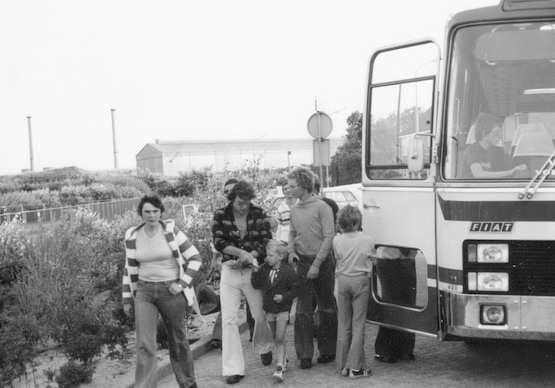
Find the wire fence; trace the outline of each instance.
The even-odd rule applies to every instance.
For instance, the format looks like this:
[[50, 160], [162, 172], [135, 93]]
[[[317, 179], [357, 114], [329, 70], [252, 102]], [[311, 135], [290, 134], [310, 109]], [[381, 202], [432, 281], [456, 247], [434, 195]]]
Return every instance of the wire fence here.
[[55, 221], [62, 217], [66, 213], [75, 211], [80, 208], [87, 207], [99, 215], [99, 217], [113, 222], [117, 215], [122, 215], [130, 210], [135, 210], [140, 200], [139, 198], [116, 201], [92, 203], [54, 208], [48, 208], [33, 210], [23, 210], [19, 212], [6, 213], [0, 206], [0, 223], [9, 222], [18, 216], [24, 223], [31, 223], [50, 222]]

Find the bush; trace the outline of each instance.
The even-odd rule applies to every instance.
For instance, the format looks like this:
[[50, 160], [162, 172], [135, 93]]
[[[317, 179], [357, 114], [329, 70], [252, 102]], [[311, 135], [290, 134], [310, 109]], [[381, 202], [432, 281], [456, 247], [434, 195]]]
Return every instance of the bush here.
[[22, 261], [23, 254], [25, 247], [26, 238], [23, 224], [17, 218], [12, 221], [0, 224], [0, 284], [9, 285], [14, 281], [24, 268]]
[[105, 183], [93, 183], [88, 187], [89, 191], [89, 197], [92, 201], [97, 202], [104, 202], [112, 200], [121, 198], [120, 193], [116, 188], [115, 184]]
[[[117, 171], [115, 172], [91, 173], [74, 168], [66, 168], [34, 173], [0, 177], [0, 206], [8, 206], [8, 212], [18, 212], [24, 210], [34, 210], [46, 207], [50, 208], [65, 205], [75, 205], [100, 201], [110, 201], [122, 198], [137, 198], [151, 190], [145, 182], [128, 172]], [[172, 190], [174, 189], [170, 181], [163, 183]]]
[[72, 360], [71, 360], [60, 368], [60, 374], [56, 378], [56, 382], [60, 388], [70, 388], [77, 387], [83, 383], [87, 383], [91, 382], [94, 371], [94, 367], [90, 365], [79, 364]]
[[0, 382], [10, 381], [26, 372], [26, 366], [37, 356], [36, 345], [40, 337], [40, 330], [36, 318], [30, 314], [24, 315], [18, 315], [8, 318], [6, 314], [2, 314], [2, 318], [0, 318]]
[[68, 205], [72, 206], [89, 202], [90, 194], [89, 188], [87, 186], [79, 185], [71, 185], [69, 186], [65, 186], [61, 189], [59, 194], [60, 200], [64, 205]]
[[167, 179], [163, 175], [159, 173], [155, 173], [148, 170], [138, 170], [137, 177], [147, 184], [151, 191], [155, 192], [163, 196], [163, 192], [167, 190], [170, 185]]
[[69, 358], [89, 362], [102, 351], [102, 345], [107, 345], [112, 351], [117, 346], [125, 347], [127, 339], [122, 333], [121, 323], [117, 320], [114, 313], [119, 307], [120, 295], [114, 296], [110, 289], [121, 283], [120, 261], [123, 263], [123, 245], [121, 240], [116, 241], [114, 231], [110, 224], [83, 208], [73, 215], [67, 215], [51, 227], [42, 229], [36, 238], [26, 246], [23, 256], [26, 271], [20, 280], [12, 288], [15, 299], [13, 315], [22, 314], [36, 317], [44, 338], [52, 338], [58, 341]]
[[[150, 191], [150, 187], [142, 180], [139, 177], [131, 175], [131, 172], [119, 172], [115, 173], [107, 172], [99, 173], [92, 176], [93, 181], [96, 182], [108, 184], [112, 184], [117, 187], [122, 188], [130, 192], [137, 193], [145, 194]], [[121, 196], [124, 198], [135, 198], [142, 195], [135, 195], [131, 197], [129, 196]]]
[[34, 210], [43, 208], [43, 204], [37, 198], [34, 194], [26, 191], [18, 191], [0, 194], [0, 206], [4, 206], [7, 208], [7, 212], [18, 212], [26, 210]]
[[52, 191], [48, 187], [43, 189], [37, 190], [32, 193], [37, 200], [41, 203], [43, 207], [48, 208], [54, 208], [61, 207], [61, 203], [59, 193], [58, 191]]

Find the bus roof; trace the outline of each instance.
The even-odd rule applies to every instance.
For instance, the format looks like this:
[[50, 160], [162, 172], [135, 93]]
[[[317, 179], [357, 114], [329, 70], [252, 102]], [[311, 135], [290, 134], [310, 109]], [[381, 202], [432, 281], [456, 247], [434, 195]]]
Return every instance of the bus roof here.
[[449, 29], [460, 24], [478, 22], [485, 22], [495, 20], [504, 20], [528, 18], [545, 18], [555, 16], [555, 0], [503, 0], [498, 4], [493, 6], [478, 8], [460, 12], [454, 15], [448, 24]]

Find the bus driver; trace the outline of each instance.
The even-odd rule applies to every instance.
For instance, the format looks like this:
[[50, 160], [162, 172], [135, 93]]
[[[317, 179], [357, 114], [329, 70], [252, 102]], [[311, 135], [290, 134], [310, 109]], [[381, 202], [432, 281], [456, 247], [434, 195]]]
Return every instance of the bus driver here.
[[495, 167], [501, 163], [496, 163], [496, 159], [499, 155], [494, 151], [500, 148], [497, 146], [502, 139], [502, 123], [500, 118], [491, 114], [485, 113], [480, 113], [474, 124], [474, 128], [476, 141], [467, 147], [464, 154], [460, 174], [460, 178], [464, 179], [473, 178], [481, 179], [494, 178], [507, 178], [512, 177], [518, 172], [527, 170], [526, 164], [521, 164], [509, 170], [499, 170]]

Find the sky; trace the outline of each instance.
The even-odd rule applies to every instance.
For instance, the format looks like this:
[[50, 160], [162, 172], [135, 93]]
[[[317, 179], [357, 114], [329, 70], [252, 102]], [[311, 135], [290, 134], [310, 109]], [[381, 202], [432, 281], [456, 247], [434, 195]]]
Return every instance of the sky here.
[[115, 168], [115, 147], [118, 169], [135, 168], [135, 157], [146, 144], [161, 141], [310, 138], [306, 123], [316, 109], [327, 113], [333, 121], [332, 138], [346, 135], [346, 118], [354, 111], [363, 111], [368, 62], [373, 51], [379, 47], [430, 36], [441, 43], [449, 15], [462, 9], [497, 3], [493, 0], [205, 0], [201, 1], [183, 0], [0, 0], [0, 175], [15, 174], [31, 167], [31, 158], [35, 170], [73, 166], [89, 170], [107, 170]]

